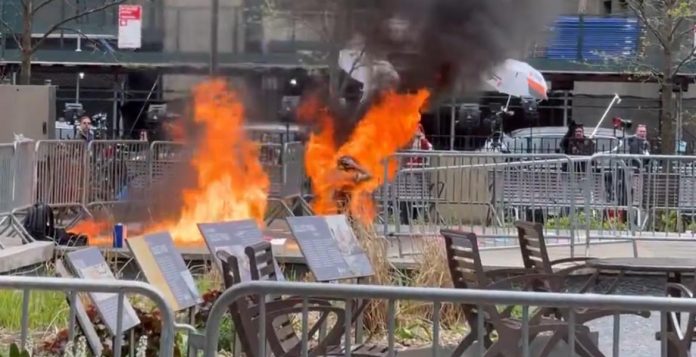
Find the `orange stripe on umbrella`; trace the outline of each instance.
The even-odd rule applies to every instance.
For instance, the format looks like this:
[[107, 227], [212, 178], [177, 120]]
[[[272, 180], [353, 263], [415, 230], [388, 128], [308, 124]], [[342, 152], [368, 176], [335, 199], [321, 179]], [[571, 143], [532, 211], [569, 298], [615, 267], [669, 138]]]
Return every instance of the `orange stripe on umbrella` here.
[[544, 99], [548, 99], [546, 92], [547, 90], [546, 85], [538, 82], [530, 75], [527, 80], [530, 90], [534, 91], [534, 92], [538, 93], [539, 97], [543, 98]]

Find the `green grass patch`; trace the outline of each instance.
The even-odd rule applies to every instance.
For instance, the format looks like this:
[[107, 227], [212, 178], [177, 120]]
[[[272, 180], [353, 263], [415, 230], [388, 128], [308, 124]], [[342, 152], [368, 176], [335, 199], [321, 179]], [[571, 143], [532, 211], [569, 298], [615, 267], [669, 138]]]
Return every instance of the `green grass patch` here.
[[[61, 292], [49, 291], [31, 291], [29, 302], [29, 318], [28, 320], [30, 329], [44, 330], [52, 326], [67, 326], [68, 314], [68, 306], [65, 294]], [[18, 290], [0, 290], [0, 326], [11, 331], [19, 331], [21, 327], [23, 292]]]

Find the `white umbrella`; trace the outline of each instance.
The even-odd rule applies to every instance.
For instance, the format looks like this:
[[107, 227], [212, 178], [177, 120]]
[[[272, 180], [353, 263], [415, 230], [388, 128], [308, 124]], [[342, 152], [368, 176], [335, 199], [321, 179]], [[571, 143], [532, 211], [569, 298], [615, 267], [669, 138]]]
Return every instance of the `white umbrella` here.
[[527, 63], [511, 59], [507, 59], [504, 63], [493, 69], [486, 81], [490, 85], [500, 92], [510, 96], [523, 97], [530, 97], [539, 100], [548, 99], [547, 94], [548, 88], [545, 80], [542, 74]]

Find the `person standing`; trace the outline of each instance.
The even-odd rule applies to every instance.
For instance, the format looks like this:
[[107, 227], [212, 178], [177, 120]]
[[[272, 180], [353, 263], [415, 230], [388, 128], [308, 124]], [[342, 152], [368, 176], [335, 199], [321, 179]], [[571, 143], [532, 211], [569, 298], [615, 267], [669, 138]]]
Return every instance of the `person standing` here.
[[636, 155], [650, 155], [649, 149], [650, 145], [647, 139], [647, 127], [643, 124], [637, 126], [636, 130], [633, 136], [629, 137], [626, 141], [626, 144], [628, 153]]
[[77, 133], [77, 139], [85, 141], [87, 143], [91, 142], [94, 138], [91, 129], [91, 121], [90, 117], [86, 116], [82, 116], [79, 121]]

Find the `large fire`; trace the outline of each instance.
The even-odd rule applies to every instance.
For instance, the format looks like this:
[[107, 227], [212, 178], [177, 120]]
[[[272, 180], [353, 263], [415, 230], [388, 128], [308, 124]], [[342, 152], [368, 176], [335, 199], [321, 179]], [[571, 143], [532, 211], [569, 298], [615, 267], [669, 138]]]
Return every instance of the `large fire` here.
[[[204, 82], [193, 89], [194, 105], [193, 117], [195, 122], [202, 130], [202, 136], [198, 140], [198, 145], [188, 141], [189, 147], [195, 147], [191, 163], [195, 172], [196, 180], [194, 187], [181, 191], [183, 205], [179, 211], [178, 220], [159, 222], [146, 228], [144, 232], [169, 231], [178, 246], [202, 245], [202, 238], [197, 228], [197, 223], [216, 222], [252, 218], [262, 224], [265, 212], [270, 181], [259, 160], [259, 152], [257, 144], [247, 138], [244, 129], [244, 108], [235, 92], [229, 89], [227, 83], [223, 80], [218, 79]], [[72, 228], [72, 232], [87, 234], [90, 238], [90, 244], [110, 244], [111, 240], [103, 237], [108, 234], [113, 222], [106, 223], [86, 220]]]
[[200, 245], [202, 240], [196, 224], [200, 223], [247, 219], [252, 218], [262, 224], [265, 212], [270, 181], [259, 160], [258, 145], [246, 137], [244, 129], [244, 108], [237, 95], [229, 89], [225, 80], [216, 79], [202, 83], [194, 88], [194, 122], [203, 127], [203, 135], [192, 159], [192, 165], [198, 178], [195, 187], [183, 191], [183, 205], [180, 217], [177, 222], [165, 222], [152, 229], [170, 231], [178, 245]]
[[[399, 94], [392, 92], [385, 93], [380, 101], [373, 105], [359, 122], [347, 141], [338, 148], [335, 142], [333, 121], [327, 110], [315, 99], [304, 102], [299, 112], [302, 118], [319, 121], [321, 130], [311, 135], [306, 151], [306, 171], [311, 180], [314, 195], [313, 208], [317, 214], [333, 214], [341, 211], [342, 193], [348, 196], [346, 201], [348, 213], [368, 224], [374, 219], [375, 211], [372, 194], [384, 181], [392, 179], [398, 167], [396, 162], [389, 162], [389, 168], [385, 170], [384, 164], [394, 153], [408, 145], [414, 138], [420, 121], [421, 111], [429, 97], [428, 90], [421, 90], [414, 94]], [[370, 175], [366, 178], [358, 181], [355, 170], [343, 170], [338, 167], [339, 160], [347, 158], [351, 159]]]
[[[196, 176], [196, 185], [181, 192], [183, 204], [176, 220], [158, 222], [146, 228], [144, 232], [169, 231], [178, 246], [201, 245], [202, 240], [196, 223], [226, 221], [252, 218], [263, 224], [270, 182], [260, 162], [258, 145], [246, 137], [244, 129], [244, 108], [236, 95], [223, 80], [212, 80], [198, 85], [193, 91], [195, 103], [193, 114], [195, 122], [203, 130], [191, 162]], [[311, 180], [314, 196], [313, 207], [317, 214], [348, 213], [366, 223], [371, 222], [375, 214], [372, 194], [384, 181], [392, 178], [397, 169], [397, 162], [391, 162], [386, 171], [384, 164], [394, 153], [408, 145], [413, 139], [420, 121], [420, 112], [430, 95], [426, 89], [412, 94], [385, 93], [361, 119], [345, 143], [338, 146], [334, 138], [334, 120], [317, 100], [306, 101], [300, 108], [300, 117], [311, 117], [321, 123], [321, 130], [311, 135], [306, 150], [306, 171]], [[90, 236], [90, 244], [110, 244], [109, 235], [113, 222], [106, 223], [87, 220], [70, 230]]]

